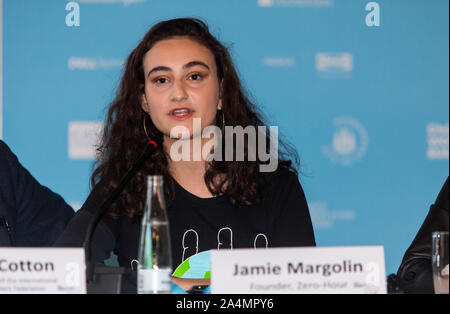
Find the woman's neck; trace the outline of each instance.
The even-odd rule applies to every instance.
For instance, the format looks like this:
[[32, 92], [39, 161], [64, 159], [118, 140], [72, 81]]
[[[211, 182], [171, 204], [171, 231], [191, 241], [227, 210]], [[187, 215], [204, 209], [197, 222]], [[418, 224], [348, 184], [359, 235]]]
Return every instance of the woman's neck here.
[[[193, 139], [179, 140], [165, 137], [164, 139], [163, 146], [166, 152], [168, 152], [169, 157], [168, 161], [169, 171], [172, 176], [184, 189], [201, 198], [208, 198], [213, 197], [205, 184], [204, 177], [207, 167], [207, 161], [202, 157], [194, 156], [195, 152]], [[189, 146], [189, 152], [183, 151], [182, 152], [178, 151], [177, 154], [185, 154], [183, 159], [178, 160], [177, 156], [173, 156], [174, 152], [170, 150], [181, 146], [185, 151]], [[205, 141], [202, 141], [201, 148], [203, 148]], [[183, 143], [177, 141], [179, 141], [186, 141]]]

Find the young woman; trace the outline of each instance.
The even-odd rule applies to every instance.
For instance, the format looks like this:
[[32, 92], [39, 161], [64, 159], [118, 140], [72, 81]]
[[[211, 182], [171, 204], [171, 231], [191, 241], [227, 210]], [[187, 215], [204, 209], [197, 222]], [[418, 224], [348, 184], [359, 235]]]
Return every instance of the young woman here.
[[[197, 19], [182, 18], [160, 22], [153, 26], [127, 59], [124, 74], [116, 97], [110, 106], [99, 153], [98, 165], [91, 178], [93, 190], [57, 245], [82, 245], [89, 218], [103, 200], [116, 186], [141, 153], [148, 138], [162, 137], [162, 143], [142, 167], [101, 221], [94, 234], [93, 255], [96, 261], [103, 261], [114, 251], [121, 265], [130, 268], [137, 257], [141, 218], [143, 214], [146, 194], [146, 175], [159, 174], [163, 176], [171, 238], [173, 269], [193, 254], [212, 249], [293, 246], [315, 246], [315, 241], [310, 216], [304, 194], [291, 161], [297, 161], [296, 153], [284, 145], [274, 171], [261, 171], [262, 166], [267, 166], [267, 160], [250, 152], [256, 145], [248, 136], [241, 147], [234, 146], [233, 160], [225, 157], [229, 151], [224, 139], [214, 150], [222, 152], [211, 160], [194, 156], [195, 144], [205, 148], [211, 138], [204, 138], [200, 135], [208, 126], [215, 126], [224, 134], [229, 127], [255, 128], [265, 126], [257, 109], [246, 97], [227, 49], [211, 35], [205, 23]], [[174, 145], [179, 145], [181, 140], [190, 147], [188, 158], [174, 158]], [[266, 148], [280, 146], [265, 132]], [[244, 160], [237, 159], [239, 149], [243, 150]], [[180, 128], [188, 132], [171, 132]]]

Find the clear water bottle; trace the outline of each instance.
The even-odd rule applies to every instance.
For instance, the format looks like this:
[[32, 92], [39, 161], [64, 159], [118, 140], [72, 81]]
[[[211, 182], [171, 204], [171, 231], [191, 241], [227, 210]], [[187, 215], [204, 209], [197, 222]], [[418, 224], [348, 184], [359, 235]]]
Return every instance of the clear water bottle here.
[[147, 198], [145, 211], [142, 220], [140, 242], [138, 256], [139, 265], [138, 268], [138, 285], [137, 290], [139, 294], [148, 294], [171, 293], [172, 263], [170, 239], [169, 228], [164, 197], [163, 184], [163, 176], [148, 176], [147, 181]]

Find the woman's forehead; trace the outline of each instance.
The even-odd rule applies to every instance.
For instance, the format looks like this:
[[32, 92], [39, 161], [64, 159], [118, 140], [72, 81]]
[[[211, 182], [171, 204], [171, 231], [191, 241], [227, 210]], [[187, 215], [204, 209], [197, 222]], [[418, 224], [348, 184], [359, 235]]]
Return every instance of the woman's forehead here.
[[215, 63], [214, 56], [208, 48], [201, 44], [187, 37], [176, 37], [157, 42], [144, 56], [143, 62], [146, 69], [147, 70], [156, 66], [180, 67], [193, 61], [200, 61], [207, 64], [211, 70], [215, 70]]

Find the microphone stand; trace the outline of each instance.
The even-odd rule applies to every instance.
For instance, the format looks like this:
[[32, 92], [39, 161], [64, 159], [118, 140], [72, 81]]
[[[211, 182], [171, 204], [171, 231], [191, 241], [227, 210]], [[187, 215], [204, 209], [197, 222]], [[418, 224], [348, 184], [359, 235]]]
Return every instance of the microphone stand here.
[[118, 185], [103, 202], [92, 219], [87, 229], [83, 246], [85, 249], [87, 287], [88, 293], [120, 293], [122, 276], [125, 272], [123, 267], [96, 266], [94, 261], [92, 261], [92, 250], [91, 246], [92, 242], [92, 237], [97, 225], [102, 217], [113, 203], [119, 196], [125, 187], [136, 173], [143, 163], [157, 148], [157, 144], [153, 141], [149, 140], [143, 153], [128, 171]]

